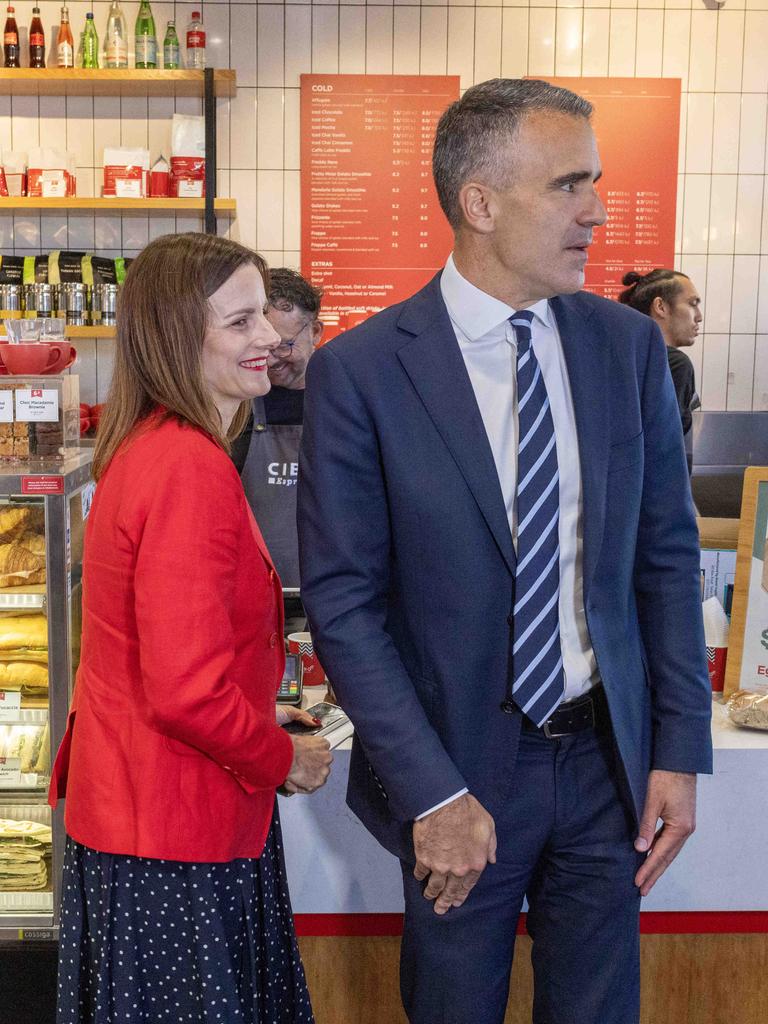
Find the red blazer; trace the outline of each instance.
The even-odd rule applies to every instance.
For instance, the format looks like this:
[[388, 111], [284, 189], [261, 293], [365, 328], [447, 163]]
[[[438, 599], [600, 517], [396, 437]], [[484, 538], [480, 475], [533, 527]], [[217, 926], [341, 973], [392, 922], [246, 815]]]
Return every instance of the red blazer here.
[[86, 527], [84, 567], [82, 653], [67, 730], [55, 762], [49, 797], [52, 806], [66, 794], [65, 823], [69, 836], [98, 851], [186, 861], [217, 862], [260, 855], [270, 823], [277, 786], [285, 780], [294, 752], [289, 736], [275, 724], [275, 697], [284, 666], [281, 587], [230, 458], [201, 431], [156, 415], [121, 447], [99, 482]]

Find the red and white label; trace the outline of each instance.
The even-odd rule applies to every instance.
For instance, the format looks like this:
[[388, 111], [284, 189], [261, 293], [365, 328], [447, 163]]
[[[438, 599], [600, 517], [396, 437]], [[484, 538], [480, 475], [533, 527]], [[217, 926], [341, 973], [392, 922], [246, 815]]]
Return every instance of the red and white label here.
[[64, 494], [64, 477], [59, 475], [36, 475], [34, 476], [23, 476], [21, 479], [21, 490], [22, 494]]

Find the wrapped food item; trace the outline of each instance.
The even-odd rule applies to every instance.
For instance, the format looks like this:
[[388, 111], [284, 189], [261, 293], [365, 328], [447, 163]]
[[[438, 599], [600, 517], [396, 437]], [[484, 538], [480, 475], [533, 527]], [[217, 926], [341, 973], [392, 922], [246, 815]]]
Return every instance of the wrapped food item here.
[[0, 726], [0, 757], [7, 759], [18, 759], [20, 763], [20, 772], [25, 773], [32, 773], [38, 770], [36, 766], [40, 763], [49, 763], [49, 758], [43, 757], [41, 762], [42, 747], [47, 737], [47, 729], [46, 722], [32, 725], [12, 725]]
[[742, 727], [768, 731], [768, 693], [738, 690], [730, 696], [726, 704], [730, 719], [735, 724]]
[[34, 891], [44, 889], [48, 886], [48, 868], [47, 863], [51, 855], [52, 832], [50, 827], [36, 822], [0, 818], [0, 891]]
[[172, 136], [170, 194], [175, 197], [204, 197], [205, 191], [205, 121], [203, 116], [179, 114], [175, 113], [172, 120]]
[[27, 195], [27, 172], [28, 158], [27, 153], [19, 151], [2, 150], [1, 158], [9, 196], [21, 197]]
[[42, 696], [47, 694], [49, 681], [48, 674], [48, 665], [44, 662], [20, 660], [0, 660], [0, 690], [13, 692], [18, 691], [25, 695], [34, 696]]
[[42, 505], [9, 505], [0, 507], [0, 543], [10, 543], [17, 540], [23, 535], [30, 532], [43, 535], [44, 531], [44, 510]]
[[41, 583], [45, 582], [45, 562], [44, 549], [42, 558], [19, 543], [0, 544], [0, 587], [20, 586]]
[[[11, 615], [0, 617], [0, 652], [8, 652], [13, 651], [17, 656], [16, 660], [24, 660], [47, 661], [48, 641], [48, 625], [47, 618], [41, 613], [24, 615]], [[17, 657], [26, 653], [27, 657]]]

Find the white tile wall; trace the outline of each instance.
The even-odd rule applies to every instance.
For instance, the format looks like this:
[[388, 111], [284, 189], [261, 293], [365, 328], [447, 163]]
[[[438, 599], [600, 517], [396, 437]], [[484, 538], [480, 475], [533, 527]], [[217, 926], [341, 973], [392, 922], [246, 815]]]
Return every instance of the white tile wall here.
[[[287, 0], [279, 2], [203, 0], [210, 64], [237, 69], [239, 91], [235, 100], [218, 100], [218, 184], [239, 201], [236, 221], [220, 221], [220, 229], [250, 245], [258, 245], [271, 262], [298, 266], [300, 257], [299, 82], [300, 73], [459, 74], [462, 88], [495, 75], [675, 76], [683, 82], [677, 223], [676, 265], [691, 275], [705, 299], [703, 338], [691, 351], [704, 403], [709, 408], [768, 408], [768, 182], [765, 175], [768, 117], [768, 0], [730, 0], [722, 10], [708, 10], [696, 0], [341, 0]], [[0, 146], [22, 150], [46, 142], [75, 152], [79, 194], [92, 195], [100, 185], [103, 145], [149, 145], [153, 158], [169, 148], [172, 111], [200, 112], [198, 100], [0, 96]], [[117, 217], [85, 212], [63, 216], [0, 216], [0, 251], [28, 252], [45, 247], [93, 248], [112, 253], [135, 251], [159, 233], [200, 228], [197, 218]], [[103, 397], [111, 369], [110, 342], [80, 344], [84, 400]], [[194, 0], [158, 3], [152, 3], [159, 35], [171, 16], [182, 34]], [[69, 3], [75, 30], [92, 7], [100, 34], [106, 25], [108, 1]], [[53, 44], [61, 0], [42, 0], [43, 17]], [[130, 25], [135, 20], [138, 2], [123, 4]]]

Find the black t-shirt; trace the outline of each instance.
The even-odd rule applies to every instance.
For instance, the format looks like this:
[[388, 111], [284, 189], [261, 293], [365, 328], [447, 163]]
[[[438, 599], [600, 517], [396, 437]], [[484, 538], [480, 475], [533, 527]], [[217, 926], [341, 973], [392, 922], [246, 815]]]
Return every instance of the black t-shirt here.
[[[278, 386], [273, 386], [264, 398], [264, 404], [267, 423], [273, 425], [301, 425], [303, 421], [304, 399], [304, 389], [291, 389]], [[247, 456], [253, 425], [252, 413], [243, 431], [231, 444], [231, 458], [240, 474], [243, 470]]]
[[695, 374], [693, 365], [690, 359], [683, 351], [678, 348], [667, 346], [667, 357], [680, 412], [682, 424], [683, 434], [687, 434], [692, 424], [691, 403], [695, 394]]

